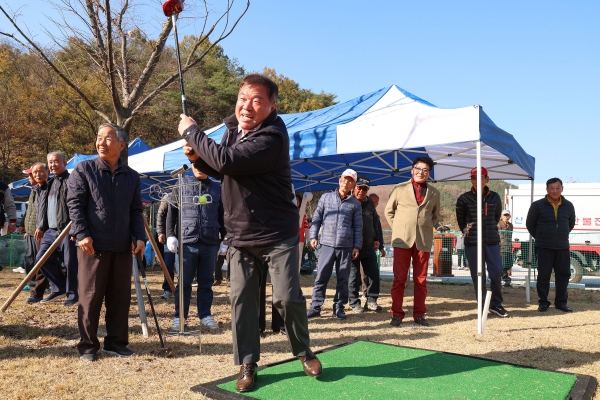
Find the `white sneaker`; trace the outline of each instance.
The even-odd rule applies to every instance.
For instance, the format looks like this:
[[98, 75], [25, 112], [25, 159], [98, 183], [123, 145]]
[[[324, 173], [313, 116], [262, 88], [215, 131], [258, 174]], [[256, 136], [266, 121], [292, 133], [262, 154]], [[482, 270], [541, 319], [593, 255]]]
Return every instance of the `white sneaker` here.
[[168, 291], [164, 291], [160, 298], [166, 300], [167, 300], [174, 296], [173, 295], [172, 292]]
[[180, 320], [177, 316], [173, 321], [171, 326], [171, 330], [176, 331], [180, 331]]
[[210, 328], [211, 330], [215, 330], [219, 329], [219, 327], [217, 323], [213, 318], [212, 316], [208, 316], [201, 319], [201, 325]]
[[26, 274], [26, 270], [22, 267], [17, 267], [19, 268], [14, 268], [12, 271], [16, 273]]

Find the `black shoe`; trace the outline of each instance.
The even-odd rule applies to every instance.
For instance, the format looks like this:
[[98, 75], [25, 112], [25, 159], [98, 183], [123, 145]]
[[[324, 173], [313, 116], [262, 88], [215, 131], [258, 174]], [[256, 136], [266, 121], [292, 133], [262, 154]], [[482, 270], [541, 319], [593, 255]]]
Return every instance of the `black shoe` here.
[[424, 316], [418, 316], [414, 321], [416, 324], [427, 327], [429, 324], [427, 320], [426, 320]]
[[72, 299], [70, 300], [66, 300], [63, 304], [63, 306], [68, 307], [73, 305], [77, 305], [78, 301], [77, 299]]
[[3, 267], [1, 264], [0, 266], [0, 271], [4, 270], [3, 269]]
[[491, 306], [489, 309], [489, 311], [501, 317], [508, 317], [509, 315], [508, 311], [506, 311], [502, 305], [498, 305], [500, 306]]
[[135, 355], [135, 353], [124, 345], [120, 343], [112, 343], [110, 344], [104, 344], [102, 351], [104, 353], [121, 357], [130, 357], [134, 355]]
[[56, 300], [64, 296], [65, 296], [65, 292], [53, 292], [45, 298], [40, 301], [42, 303], [48, 303]]
[[39, 302], [43, 299], [43, 296], [38, 296], [34, 294], [36, 293], [32, 293], [26, 300], [26, 301], [27, 304], [31, 304]]
[[546, 312], [548, 310], [549, 306], [545, 304], [540, 304], [538, 307], [538, 311], [541, 312]]
[[566, 305], [562, 305], [558, 306], [557, 304], [556, 309], [565, 312], [573, 312], [573, 310], [569, 307]]
[[84, 354], [80, 355], [80, 360], [88, 362], [93, 362], [97, 361], [97, 357], [95, 353], [87, 353], [89, 354]]
[[343, 309], [334, 309], [333, 314], [334, 317], [340, 320], [343, 320], [347, 318], [347, 317]]
[[320, 311], [318, 311], [312, 308], [307, 311], [307, 318], [312, 318], [321, 316], [320, 315]]
[[401, 325], [402, 321], [399, 316], [393, 316], [390, 322], [390, 326], [391, 325], [395, 327], [399, 327]]

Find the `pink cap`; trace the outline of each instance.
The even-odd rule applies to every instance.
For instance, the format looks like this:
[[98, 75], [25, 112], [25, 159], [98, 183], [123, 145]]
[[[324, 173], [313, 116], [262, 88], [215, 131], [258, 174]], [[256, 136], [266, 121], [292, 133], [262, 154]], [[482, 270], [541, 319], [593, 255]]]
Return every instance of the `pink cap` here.
[[356, 184], [357, 178], [357, 173], [352, 169], [347, 169], [342, 173], [341, 177], [351, 177]]

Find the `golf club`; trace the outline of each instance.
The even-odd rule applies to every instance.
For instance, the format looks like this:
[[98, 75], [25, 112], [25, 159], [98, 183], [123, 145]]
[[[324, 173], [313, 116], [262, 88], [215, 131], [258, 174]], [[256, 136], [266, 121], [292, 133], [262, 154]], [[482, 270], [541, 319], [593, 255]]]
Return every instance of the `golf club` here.
[[160, 341], [162, 349], [158, 354], [165, 357], [171, 357], [173, 353], [171, 348], [165, 346], [157, 318], [147, 280], [142, 260], [141, 254], [138, 253], [134, 256], [136, 257], [137, 265], [138, 269], [141, 274], [144, 281], [145, 286], [147, 295], [152, 312]]
[[176, 43], [176, 55], [178, 67], [180, 86], [182, 97], [182, 103], [183, 113], [187, 116], [189, 115], [188, 112], [183, 79], [181, 63], [177, 30], [176, 24], [176, 20], [179, 13], [183, 11], [183, 6], [180, 0], [167, 0], [163, 5], [163, 9], [164, 15], [171, 18], [172, 20], [174, 35]]
[[[187, 116], [189, 116], [188, 111], [185, 92], [180, 56], [178, 37], [176, 24], [176, 20], [179, 13], [183, 11], [183, 6], [180, 0], [168, 0], [163, 3], [163, 9], [164, 15], [171, 18], [172, 20], [174, 35], [176, 43], [176, 55], [178, 66], [179, 77], [181, 94], [182, 94], [182, 103], [183, 113]], [[194, 152], [193, 150], [189, 154], [193, 156]]]

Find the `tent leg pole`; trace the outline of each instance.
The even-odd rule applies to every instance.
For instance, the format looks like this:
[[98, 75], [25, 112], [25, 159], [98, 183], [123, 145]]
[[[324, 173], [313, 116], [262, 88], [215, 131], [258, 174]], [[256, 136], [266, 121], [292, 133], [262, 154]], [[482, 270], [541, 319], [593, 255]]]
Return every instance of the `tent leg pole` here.
[[[529, 303], [531, 302], [531, 274], [533, 265], [532, 264], [533, 257], [532, 256], [533, 249], [532, 238], [531, 234], [529, 234], [529, 240], [528, 247], [529, 245], [528, 254], [528, 260], [527, 262], [529, 267], [527, 272], [526, 281], [526, 302]], [[532, 178], [531, 182], [530, 201], [530, 206], [533, 202], [534, 196], [534, 181]]]
[[483, 334], [483, 317], [482, 306], [483, 302], [481, 285], [485, 285], [485, 281], [482, 282], [482, 267], [482, 217], [481, 213], [482, 207], [482, 193], [481, 158], [481, 141], [476, 141], [476, 155], [477, 177], [477, 222], [477, 290], [477, 303], [478, 325], [478, 334]]

